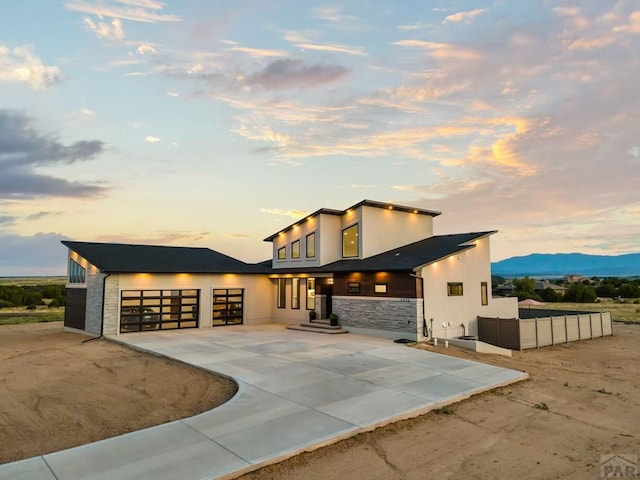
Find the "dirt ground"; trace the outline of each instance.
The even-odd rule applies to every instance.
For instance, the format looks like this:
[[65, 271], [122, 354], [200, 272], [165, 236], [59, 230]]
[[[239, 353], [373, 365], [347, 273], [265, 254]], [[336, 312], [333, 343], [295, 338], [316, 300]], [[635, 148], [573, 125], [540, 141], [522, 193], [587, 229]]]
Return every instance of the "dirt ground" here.
[[534, 350], [515, 352], [512, 358], [476, 354], [462, 349], [439, 347], [434, 351], [529, 372], [531, 379], [525, 382], [480, 395], [440, 411], [390, 425], [290, 459], [243, 476], [242, 480], [282, 479], [329, 480], [436, 479], [595, 479], [600, 478], [600, 454], [640, 454], [640, 325], [614, 324], [615, 336]]
[[193, 415], [210, 409], [225, 402], [236, 393], [236, 385], [231, 381], [169, 360], [135, 351], [105, 340], [96, 340], [84, 343], [89, 337], [64, 332], [62, 322], [0, 326], [0, 464], [68, 448]]
[[[439, 346], [435, 351], [529, 372], [531, 380], [477, 396], [446, 409], [384, 427], [262, 469], [241, 477], [245, 479], [365, 480], [442, 478], [447, 479], [577, 479], [599, 478], [600, 454], [640, 452], [640, 325], [615, 324], [616, 336], [515, 353], [512, 359]], [[208, 374], [159, 358], [139, 353], [103, 340], [81, 343], [86, 337], [62, 332], [61, 323], [0, 326], [0, 463], [58, 450], [195, 414], [226, 400], [235, 392], [235, 386]]]

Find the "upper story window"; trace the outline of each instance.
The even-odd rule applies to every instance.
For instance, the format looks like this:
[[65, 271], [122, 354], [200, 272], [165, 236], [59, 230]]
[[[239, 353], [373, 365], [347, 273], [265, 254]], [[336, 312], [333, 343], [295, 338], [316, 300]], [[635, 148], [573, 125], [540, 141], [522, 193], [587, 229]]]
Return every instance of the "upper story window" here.
[[278, 249], [277, 254], [277, 259], [280, 260], [285, 260], [286, 258], [286, 247], [282, 247]]
[[342, 231], [342, 257], [346, 258], [351, 257], [359, 257], [358, 224], [355, 224], [347, 228]]
[[86, 283], [86, 272], [85, 268], [73, 260], [71, 258], [69, 261], [69, 283]]
[[306, 237], [306, 258], [315, 258], [315, 232], [311, 232], [313, 233], [309, 233]]
[[291, 255], [292, 259], [299, 259], [300, 257], [300, 240], [297, 240], [291, 243]]

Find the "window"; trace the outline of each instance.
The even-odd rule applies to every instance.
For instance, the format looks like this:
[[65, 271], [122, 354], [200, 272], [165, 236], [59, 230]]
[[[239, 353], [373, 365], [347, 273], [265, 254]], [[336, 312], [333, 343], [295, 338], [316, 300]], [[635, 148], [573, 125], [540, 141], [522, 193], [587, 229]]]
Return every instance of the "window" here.
[[315, 278], [308, 278], [306, 282], [307, 282], [307, 287], [306, 308], [308, 310], [315, 310]]
[[277, 252], [277, 256], [278, 260], [282, 260], [286, 259], [286, 247], [280, 247]]
[[291, 302], [291, 309], [300, 309], [300, 295], [299, 297], [300, 289], [300, 278], [294, 278], [292, 279]]
[[360, 283], [358, 282], [349, 282], [348, 285], [348, 293], [352, 294], [356, 294], [360, 293]]
[[198, 326], [199, 310], [199, 290], [122, 290], [121, 295], [120, 324], [120, 332], [125, 333], [133, 331], [178, 329], [187, 328], [194, 328]]
[[286, 279], [282, 278], [277, 278], [277, 308], [286, 308]]
[[481, 304], [484, 306], [488, 305], [488, 283], [486, 282], [481, 282]]
[[291, 257], [294, 259], [299, 259], [300, 257], [300, 240], [297, 240], [291, 243]]
[[306, 258], [315, 258], [315, 232], [311, 233], [306, 236]]
[[374, 293], [379, 294], [387, 294], [387, 283], [376, 283], [374, 287]]
[[463, 283], [461, 282], [449, 282], [447, 285], [448, 292], [448, 296], [462, 296], [463, 294]]
[[85, 268], [73, 260], [69, 259], [69, 283], [85, 283], [86, 279], [86, 272]]
[[359, 255], [358, 228], [358, 224], [356, 224], [343, 230], [342, 241], [342, 256], [346, 258], [353, 257], [358, 257]]

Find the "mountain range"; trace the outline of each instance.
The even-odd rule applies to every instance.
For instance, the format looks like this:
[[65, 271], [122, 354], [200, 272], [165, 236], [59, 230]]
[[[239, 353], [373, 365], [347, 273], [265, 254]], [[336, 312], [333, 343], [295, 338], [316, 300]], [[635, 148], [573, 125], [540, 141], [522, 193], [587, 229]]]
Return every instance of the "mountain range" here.
[[545, 254], [536, 253], [525, 256], [513, 257], [492, 263], [492, 275], [515, 277], [520, 276], [563, 276], [573, 274], [587, 276], [640, 276], [640, 253], [613, 256], [603, 255], [592, 255], [577, 253]]

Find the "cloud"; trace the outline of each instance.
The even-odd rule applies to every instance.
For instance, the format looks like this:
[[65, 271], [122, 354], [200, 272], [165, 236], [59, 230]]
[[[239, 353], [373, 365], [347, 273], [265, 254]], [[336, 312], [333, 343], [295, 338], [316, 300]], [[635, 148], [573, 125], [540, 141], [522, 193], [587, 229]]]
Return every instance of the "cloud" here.
[[270, 63], [263, 69], [248, 76], [246, 80], [247, 85], [258, 86], [267, 90], [277, 90], [293, 88], [303, 89], [312, 88], [320, 85], [324, 85], [338, 81], [344, 78], [350, 71], [346, 68], [341, 66], [316, 64], [314, 65], [306, 65], [303, 60], [285, 59], [278, 59]]
[[306, 217], [310, 212], [299, 210], [294, 209], [288, 210], [283, 210], [275, 208], [261, 208], [260, 212], [278, 216], [282, 216], [289, 217], [296, 219], [300, 219]]
[[37, 168], [48, 166], [91, 160], [104, 151], [104, 144], [100, 141], [80, 141], [67, 145], [62, 144], [56, 137], [40, 133], [35, 127], [32, 119], [19, 112], [0, 110], [0, 175], [0, 198], [72, 197], [85, 197], [99, 194], [104, 188], [95, 185], [78, 183], [37, 172]]
[[488, 9], [475, 9], [475, 10], [459, 12], [449, 15], [444, 19], [442, 23], [468, 22], [474, 18], [486, 12]]
[[27, 220], [38, 220], [38, 219], [46, 217], [55, 215], [59, 215], [61, 212], [40, 211], [29, 215], [27, 216]]
[[55, 66], [47, 66], [43, 65], [42, 60], [33, 53], [31, 47], [27, 46], [19, 46], [11, 49], [0, 43], [0, 82], [15, 83], [23, 83], [27, 84], [33, 88], [39, 90], [47, 88], [61, 82], [62, 76], [59, 68]]
[[171, 91], [166, 93], [168, 94], [167, 95], [172, 97], [176, 97], [180, 96], [180, 93]]
[[152, 46], [148, 44], [142, 44], [137, 47], [136, 52], [141, 55], [151, 54], [155, 55], [157, 53], [156, 49]]
[[2, 232], [0, 236], [0, 270], [5, 276], [35, 276], [50, 275], [61, 276], [66, 274], [67, 253], [65, 247], [59, 242], [67, 237], [59, 233], [38, 233], [34, 235], [24, 235]]
[[282, 57], [286, 56], [286, 52], [278, 50], [264, 49], [258, 48], [244, 47], [237, 46], [227, 49], [230, 51], [245, 53], [251, 56], [256, 57]]
[[158, 137], [152, 136], [150, 135], [145, 137], [145, 141], [149, 142], [150, 143], [155, 143], [160, 141], [161, 139]]
[[95, 15], [101, 18], [106, 17], [117, 19], [149, 23], [168, 22], [177, 22], [182, 21], [180, 17], [175, 15], [160, 13], [164, 7], [163, 3], [150, 0], [106, 0], [100, 1], [78, 0], [73, 0], [65, 3], [65, 7], [70, 10]]
[[407, 39], [393, 42], [394, 45], [405, 47], [419, 48], [429, 52], [429, 54], [436, 58], [448, 59], [449, 58], [473, 60], [480, 57], [479, 53], [473, 50], [462, 48], [452, 44], [425, 41], [414, 39]]
[[95, 23], [90, 17], [84, 17], [83, 22], [86, 29], [94, 33], [98, 38], [102, 38], [113, 41], [118, 41], [123, 40], [125, 36], [121, 20], [117, 18], [113, 19], [110, 23], [102, 22]]
[[366, 56], [366, 53], [362, 47], [358, 47], [322, 42], [318, 42], [310, 40], [299, 32], [291, 31], [286, 33], [284, 38], [298, 48], [305, 50], [323, 51], [337, 53], [342, 53], [357, 56]]
[[15, 221], [16, 217], [8, 215], [0, 215], [0, 225], [7, 225], [11, 224]]

